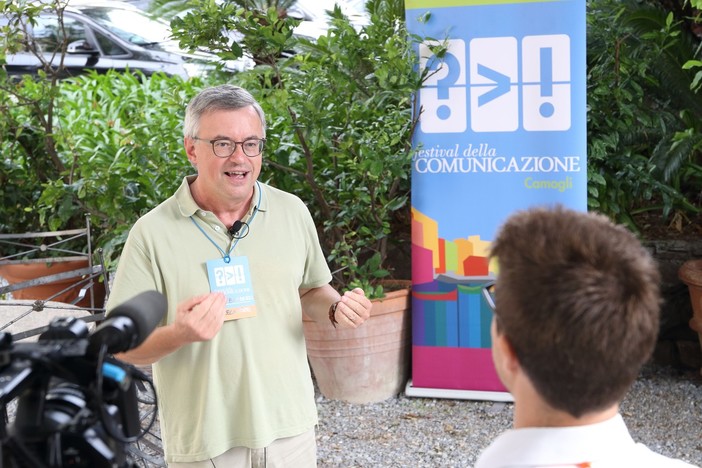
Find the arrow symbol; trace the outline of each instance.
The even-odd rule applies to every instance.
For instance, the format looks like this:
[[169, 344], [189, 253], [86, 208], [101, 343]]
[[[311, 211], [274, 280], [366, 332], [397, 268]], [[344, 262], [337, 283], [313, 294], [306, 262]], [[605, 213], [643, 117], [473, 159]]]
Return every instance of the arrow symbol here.
[[478, 97], [478, 106], [482, 106], [507, 93], [510, 89], [510, 81], [508, 76], [478, 63], [477, 68], [478, 74], [494, 82], [496, 87]]

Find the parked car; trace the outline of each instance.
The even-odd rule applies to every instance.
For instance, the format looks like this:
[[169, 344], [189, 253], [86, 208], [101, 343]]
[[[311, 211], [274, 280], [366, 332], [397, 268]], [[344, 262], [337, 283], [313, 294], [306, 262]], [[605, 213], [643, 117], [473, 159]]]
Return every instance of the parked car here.
[[[64, 59], [62, 76], [73, 76], [89, 70], [104, 72], [108, 70], [130, 71], [141, 71], [147, 76], [157, 72], [180, 76], [184, 78], [201, 75], [214, 68], [219, 59], [216, 55], [202, 51], [190, 53], [179, 48], [177, 41], [171, 39], [170, 25], [127, 3], [111, 0], [71, 0], [63, 13], [63, 31], [59, 25], [59, 18], [55, 12], [48, 11], [40, 15], [35, 23], [26, 25], [27, 45], [23, 51], [7, 56], [5, 67], [9, 75], [36, 74], [43, 66], [42, 62], [32, 50], [33, 47], [43, 58], [45, 62], [57, 67], [61, 56], [60, 52], [64, 39], [68, 45]], [[222, 64], [224, 69], [234, 72], [243, 70], [253, 65], [248, 59]], [[0, 25], [6, 25], [9, 19], [0, 15]]]

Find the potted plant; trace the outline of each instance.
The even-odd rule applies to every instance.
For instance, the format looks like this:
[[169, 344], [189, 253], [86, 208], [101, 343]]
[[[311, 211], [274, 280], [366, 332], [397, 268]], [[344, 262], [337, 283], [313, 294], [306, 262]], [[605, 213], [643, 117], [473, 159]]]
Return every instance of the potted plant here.
[[[398, 394], [408, 377], [410, 343], [408, 281], [403, 284], [402, 311], [385, 316], [381, 303], [390, 301], [382, 282], [394, 276], [391, 254], [398, 247], [391, 242], [402, 232], [409, 238], [409, 212], [411, 140], [418, 117], [411, 102], [422, 81], [415, 71], [416, 59], [404, 23], [404, 2], [371, 0], [367, 5], [372, 22], [358, 30], [337, 8], [330, 12], [331, 29], [315, 41], [296, 38], [291, 34], [297, 22], [275, 8], [264, 10], [234, 8], [234, 2], [224, 2], [217, 12], [197, 1], [190, 13], [172, 23], [174, 34], [188, 47], [220, 48], [221, 58], [230, 58], [235, 49], [221, 46], [220, 30], [235, 29], [244, 35], [236, 46], [258, 58], [259, 67], [237, 75], [237, 82], [258, 98], [267, 114], [268, 126], [265, 176], [271, 184], [300, 196], [308, 205], [318, 225], [320, 239], [333, 271], [334, 285], [339, 291], [359, 286], [375, 301], [371, 322], [355, 330], [335, 330], [330, 324], [305, 321], [308, 355], [322, 394], [355, 402], [377, 401]], [[352, 379], [355, 385], [327, 384], [321, 371], [332, 366], [336, 359], [341, 368], [330, 372], [331, 379]], [[389, 371], [373, 359], [376, 352], [389, 355], [395, 371]], [[396, 375], [378, 394], [377, 374]], [[343, 387], [367, 393], [352, 394], [336, 392]], [[376, 345], [379, 338], [394, 342]], [[375, 320], [390, 322], [379, 327]]]

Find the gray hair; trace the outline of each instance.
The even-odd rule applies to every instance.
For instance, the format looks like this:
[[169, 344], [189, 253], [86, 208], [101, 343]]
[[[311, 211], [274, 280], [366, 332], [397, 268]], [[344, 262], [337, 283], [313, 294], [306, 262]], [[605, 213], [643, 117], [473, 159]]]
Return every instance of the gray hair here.
[[199, 131], [200, 117], [208, 112], [218, 110], [235, 110], [251, 106], [253, 107], [259, 116], [263, 127], [263, 137], [265, 138], [266, 127], [265, 114], [260, 105], [249, 92], [240, 87], [228, 84], [225, 84], [207, 88], [205, 88], [187, 104], [184, 122], [184, 137], [195, 137]]

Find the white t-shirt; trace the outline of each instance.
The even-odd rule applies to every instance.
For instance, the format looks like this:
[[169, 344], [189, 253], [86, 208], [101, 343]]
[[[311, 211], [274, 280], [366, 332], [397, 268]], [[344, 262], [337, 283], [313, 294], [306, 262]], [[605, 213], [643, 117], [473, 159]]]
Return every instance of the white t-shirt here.
[[585, 426], [556, 428], [524, 428], [509, 430], [498, 436], [480, 456], [474, 468], [682, 468], [695, 466], [682, 461], [671, 459], [651, 451], [645, 445], [634, 442], [620, 414], [608, 420], [600, 423]]

